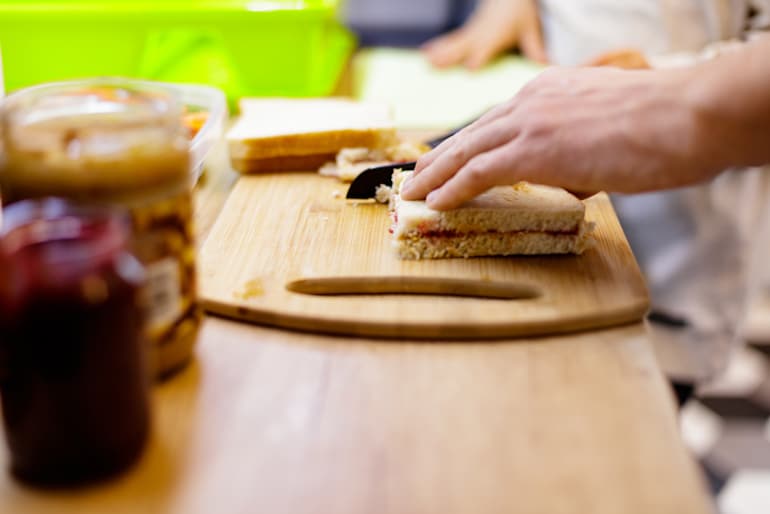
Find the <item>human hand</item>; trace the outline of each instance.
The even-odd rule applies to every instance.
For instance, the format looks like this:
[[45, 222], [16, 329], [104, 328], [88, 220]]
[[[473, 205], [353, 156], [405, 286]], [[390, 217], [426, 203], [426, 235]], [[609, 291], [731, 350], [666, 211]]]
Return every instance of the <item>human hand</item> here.
[[408, 201], [427, 197], [428, 206], [440, 210], [452, 209], [493, 186], [523, 181], [564, 187], [574, 191], [597, 191], [638, 192], [682, 186], [710, 178], [724, 167], [713, 151], [722, 146], [713, 141], [704, 141], [701, 119], [696, 108], [687, 101], [688, 71], [625, 71], [609, 68], [553, 68], [542, 73], [511, 100], [497, 107], [429, 153], [419, 159], [412, 179], [402, 187], [402, 197]]
[[422, 48], [431, 64], [441, 68], [461, 64], [471, 69], [480, 68], [501, 52], [516, 46], [520, 48], [523, 55], [538, 62], [548, 62], [543, 41], [535, 0], [484, 0], [477, 8], [473, 15], [463, 26], [456, 30], [428, 41]]

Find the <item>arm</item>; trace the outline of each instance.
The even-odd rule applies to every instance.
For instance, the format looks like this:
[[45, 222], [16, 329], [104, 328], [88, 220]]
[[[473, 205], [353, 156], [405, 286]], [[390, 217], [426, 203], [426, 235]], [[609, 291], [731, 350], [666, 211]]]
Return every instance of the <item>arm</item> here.
[[689, 88], [690, 100], [701, 121], [698, 127], [702, 134], [701, 138], [704, 142], [702, 152], [711, 157], [721, 170], [729, 167], [752, 166], [770, 163], [770, 37], [765, 36], [742, 51], [733, 52], [715, 60], [704, 63], [695, 69], [695, 79]]
[[482, 0], [468, 21], [458, 29], [429, 41], [423, 46], [423, 50], [430, 62], [436, 67], [446, 67], [458, 64], [462, 64], [472, 69], [479, 69], [498, 54], [510, 48], [518, 46], [524, 55], [537, 61], [543, 62], [547, 61], [535, 0]]
[[406, 199], [428, 198], [428, 204], [435, 209], [450, 209], [495, 185], [510, 184], [523, 180], [583, 191], [639, 192], [678, 187], [708, 180], [728, 167], [757, 165], [770, 162], [770, 38], [747, 44], [744, 49], [690, 68], [653, 71], [625, 71], [607, 68], [551, 69], [540, 75], [510, 101], [498, 107], [418, 161], [414, 178], [401, 191]]

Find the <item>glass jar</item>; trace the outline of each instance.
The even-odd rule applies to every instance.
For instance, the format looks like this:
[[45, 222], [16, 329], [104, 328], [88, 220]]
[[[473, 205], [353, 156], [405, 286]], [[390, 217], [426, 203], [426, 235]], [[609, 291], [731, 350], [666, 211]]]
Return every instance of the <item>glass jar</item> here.
[[140, 291], [145, 279], [142, 266], [128, 251], [128, 222], [111, 211], [76, 209], [59, 200], [19, 202], [4, 211], [4, 227], [0, 235], [0, 393], [6, 437], [10, 449], [12, 473], [23, 480], [44, 485], [62, 485], [99, 479], [122, 470], [136, 460], [147, 440], [149, 425], [149, 363]]
[[162, 375], [178, 368], [190, 359], [201, 316], [196, 300], [195, 253], [192, 223], [192, 194], [189, 176], [187, 142], [181, 120], [182, 108], [168, 89], [129, 81], [101, 80], [44, 85], [26, 89], [9, 96], [3, 104], [2, 138], [5, 154], [0, 171], [0, 192], [5, 205], [24, 199], [52, 196], [63, 197], [82, 205], [117, 205], [128, 209], [133, 223], [133, 251], [147, 270], [147, 323], [157, 374]]

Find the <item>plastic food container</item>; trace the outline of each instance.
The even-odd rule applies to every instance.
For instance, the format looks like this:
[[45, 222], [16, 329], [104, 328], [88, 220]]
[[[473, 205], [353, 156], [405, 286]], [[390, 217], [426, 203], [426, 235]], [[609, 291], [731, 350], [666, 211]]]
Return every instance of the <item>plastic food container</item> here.
[[0, 0], [0, 45], [3, 51], [6, 90], [10, 91], [38, 83], [96, 76], [124, 76], [168, 82], [209, 84], [223, 89], [231, 100], [244, 96], [315, 96], [331, 93], [353, 46], [353, 38], [337, 19], [338, 0]]
[[179, 99], [188, 112], [197, 112], [206, 113], [205, 121], [200, 129], [190, 142], [190, 172], [193, 186], [201, 176], [207, 158], [216, 143], [221, 139], [228, 116], [228, 110], [225, 96], [222, 91], [214, 87], [195, 85], [159, 84], [173, 90], [177, 90]]

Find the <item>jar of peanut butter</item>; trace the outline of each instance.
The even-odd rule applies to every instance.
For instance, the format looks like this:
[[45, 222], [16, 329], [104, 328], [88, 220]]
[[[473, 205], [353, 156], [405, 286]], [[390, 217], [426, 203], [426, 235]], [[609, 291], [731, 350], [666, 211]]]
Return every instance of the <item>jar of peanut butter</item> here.
[[144, 296], [148, 332], [156, 375], [165, 375], [181, 367], [191, 356], [201, 316], [196, 301], [195, 252], [192, 223], [192, 202], [188, 162], [188, 146], [181, 121], [182, 108], [170, 90], [141, 83], [108, 79], [37, 86], [10, 95], [2, 106], [2, 139], [4, 155], [0, 170], [0, 194], [5, 205], [21, 200], [57, 196], [82, 205], [121, 206], [130, 212], [134, 236], [132, 251], [146, 268], [147, 279]]

